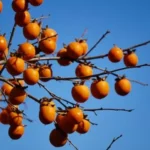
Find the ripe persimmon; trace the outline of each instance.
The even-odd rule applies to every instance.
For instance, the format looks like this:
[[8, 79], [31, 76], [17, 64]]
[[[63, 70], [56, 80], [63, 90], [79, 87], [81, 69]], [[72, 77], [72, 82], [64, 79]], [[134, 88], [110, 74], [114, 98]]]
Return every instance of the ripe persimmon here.
[[19, 12], [27, 10], [28, 6], [28, 4], [27, 0], [13, 0], [12, 3], [12, 8], [15, 12]]
[[101, 99], [107, 96], [109, 92], [109, 85], [107, 81], [102, 79], [98, 79], [98, 80], [93, 81], [90, 88], [91, 90], [92, 96], [98, 99]]
[[123, 53], [122, 49], [121, 49], [115, 45], [113, 48], [111, 48], [108, 54], [108, 58], [111, 62], [115, 63], [121, 61], [121, 60], [123, 57]]
[[131, 88], [131, 84], [129, 80], [124, 77], [120, 79], [116, 79], [115, 86], [115, 90], [117, 93], [118, 94], [122, 96], [124, 96], [128, 94], [129, 92], [130, 94]]
[[4, 65], [0, 65], [0, 72], [2, 70], [3, 66]]
[[[40, 65], [39, 73], [40, 77], [45, 77], [45, 78], [45, 79], [43, 78], [39, 79], [44, 82], [45, 82], [49, 81], [53, 74], [52, 71], [51, 67], [47, 65], [42, 65], [41, 67]], [[46, 79], [46, 78], [49, 78], [50, 79]]]
[[67, 142], [67, 139], [68, 135], [64, 132], [59, 129], [53, 129], [50, 134], [49, 136], [49, 140], [52, 145], [56, 147], [60, 147], [64, 146]]
[[[42, 38], [47, 38], [54, 41], [56, 42], [58, 38], [57, 32], [55, 30], [51, 28], [45, 27], [47, 28], [42, 29], [41, 38], [44, 39]], [[55, 37], [55, 35], [56, 35], [56, 36]], [[49, 37], [50, 38], [48, 38], [48, 37]]]
[[22, 113], [15, 111], [11, 111], [9, 114], [9, 124], [12, 126], [17, 126], [22, 125], [23, 117]]
[[[80, 78], [81, 77], [89, 76], [93, 75], [93, 71], [91, 66], [82, 64], [79, 64], [76, 68], [75, 72], [76, 76]], [[88, 79], [90, 79], [90, 77], [85, 78]]]
[[28, 0], [30, 4], [34, 6], [38, 6], [42, 4], [43, 2], [43, 0]]
[[82, 39], [80, 40], [79, 41], [80, 44], [83, 48], [83, 54], [81, 55], [85, 55], [87, 53], [88, 49], [88, 45], [86, 40]]
[[18, 49], [18, 53], [22, 56], [24, 60], [28, 60], [34, 57], [36, 53], [35, 47], [30, 43], [29, 42], [25, 42], [25, 43], [20, 44]]
[[31, 18], [30, 14], [28, 10], [24, 10], [26, 11], [17, 12], [15, 15], [15, 19], [14, 17], [15, 21], [15, 22], [18, 26], [23, 27], [29, 23], [30, 23], [31, 19]]
[[1, 123], [4, 124], [9, 124], [9, 111], [8, 113], [7, 109], [2, 109], [2, 112], [0, 113], [1, 117]]
[[81, 134], [87, 133], [89, 131], [90, 127], [91, 126], [89, 121], [85, 119], [83, 119], [78, 125], [78, 127], [76, 131]]
[[10, 126], [8, 132], [9, 137], [14, 140], [20, 139], [23, 135], [24, 133], [24, 128], [26, 128], [22, 125], [18, 125], [20, 126]]
[[44, 52], [46, 54], [51, 54], [55, 51], [57, 46], [55, 41], [50, 39], [45, 39], [47, 40], [43, 40], [39, 42], [39, 46], [40, 50]]
[[6, 59], [6, 58], [8, 54], [8, 48], [7, 48], [3, 51], [5, 52], [0, 52], [0, 60]]
[[24, 70], [25, 68], [25, 64], [24, 60], [18, 57], [14, 56], [10, 57], [7, 61], [6, 66], [6, 68], [8, 72], [9, 73], [14, 76], [21, 74]]
[[8, 96], [13, 88], [14, 87], [7, 83], [4, 83], [1, 88], [1, 90], [2, 90], [4, 94]]
[[1, 0], [0, 1], [0, 14], [2, 12], [3, 8], [3, 4]]
[[41, 102], [40, 106], [39, 117], [40, 121], [44, 124], [48, 124], [52, 123], [55, 119], [56, 115], [56, 110], [55, 105], [54, 105], [50, 102], [46, 100], [45, 100]]
[[73, 86], [71, 91], [73, 99], [77, 102], [82, 103], [83, 103], [88, 100], [89, 96], [90, 96], [90, 92], [88, 87], [85, 85], [77, 84]]
[[67, 49], [67, 54], [69, 58], [76, 59], [80, 57], [81, 55], [82, 57], [83, 52], [83, 48], [81, 44], [78, 42], [72, 42], [68, 44]]
[[79, 107], [75, 107], [73, 108], [68, 108], [67, 116], [68, 120], [69, 120], [73, 123], [76, 124], [80, 123], [83, 119], [84, 115], [83, 116], [83, 112]]
[[138, 61], [138, 57], [135, 52], [129, 52], [126, 54], [124, 54], [124, 64], [128, 67], [133, 67], [137, 65]]
[[[58, 57], [63, 58], [69, 58], [67, 54], [67, 49], [65, 48], [63, 48], [59, 50], [57, 54]], [[57, 62], [62, 66], [67, 66], [71, 64], [72, 62], [70, 60], [64, 59], [58, 59]]]
[[11, 104], [15, 105], [19, 105], [24, 102], [25, 98], [26, 100], [27, 95], [24, 89], [19, 87], [13, 87], [13, 88], [10, 93], [9, 95], [9, 99], [8, 99], [11, 103]]
[[[13, 88], [14, 87], [9, 84], [5, 82], [2, 86], [1, 89], [4, 93], [4, 94], [8, 96]], [[10, 81], [15, 85], [19, 85], [23, 86], [24, 85], [24, 81], [22, 80], [18, 80], [20, 81]]]
[[7, 48], [7, 41], [5, 37], [6, 36], [0, 35], [0, 52], [4, 52]]
[[23, 34], [26, 39], [31, 40], [35, 40], [37, 37], [38, 39], [38, 37], [40, 33], [41, 28], [38, 22], [36, 21], [34, 21], [27, 24], [27, 25], [23, 27]]
[[26, 84], [27, 83], [29, 85], [33, 85], [37, 83], [39, 80], [39, 74], [38, 70], [37, 70], [33, 68], [27, 68], [23, 73], [23, 78]]
[[76, 131], [78, 126], [78, 124], [76, 124], [70, 120], [69, 119], [67, 116], [67, 115], [58, 114], [56, 118], [56, 121], [60, 129], [66, 133], [70, 134]]

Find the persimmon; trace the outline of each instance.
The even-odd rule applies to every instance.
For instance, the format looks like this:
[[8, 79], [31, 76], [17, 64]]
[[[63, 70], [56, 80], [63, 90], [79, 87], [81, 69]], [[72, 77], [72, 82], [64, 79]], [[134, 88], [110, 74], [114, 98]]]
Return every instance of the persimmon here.
[[18, 49], [18, 53], [22, 56], [24, 60], [28, 60], [34, 57], [36, 53], [35, 47], [30, 43], [29, 42], [25, 42], [25, 43], [20, 44]]
[[92, 96], [98, 99], [101, 99], [105, 97], [109, 94], [109, 89], [110, 91], [109, 85], [107, 81], [102, 79], [98, 79], [98, 80], [93, 81], [90, 88], [91, 90], [91, 92]]
[[76, 59], [80, 57], [81, 55], [82, 57], [83, 52], [83, 48], [81, 44], [77, 42], [70, 42], [67, 47], [67, 54], [69, 58]]
[[66, 133], [70, 134], [76, 131], [78, 126], [78, 124], [76, 124], [70, 120], [69, 119], [67, 116], [67, 115], [58, 114], [56, 118], [56, 121], [60, 129]]
[[15, 12], [19, 12], [27, 10], [28, 6], [28, 4], [27, 0], [13, 0], [12, 3], [12, 8]]
[[34, 6], [38, 6], [42, 4], [43, 2], [43, 0], [28, 0], [30, 4]]
[[123, 56], [123, 52], [121, 48], [120, 48], [115, 45], [113, 48], [111, 48], [108, 54], [108, 58], [111, 62], [116, 63], [122, 60]]
[[73, 123], [76, 124], [80, 123], [83, 119], [84, 115], [83, 116], [83, 112], [79, 107], [76, 107], [72, 108], [68, 108], [68, 110], [67, 114], [68, 120], [69, 120]]
[[23, 117], [22, 113], [15, 111], [11, 111], [9, 114], [9, 124], [12, 126], [17, 126], [22, 125]]
[[28, 10], [24, 10], [26, 11], [17, 12], [15, 15], [15, 19], [14, 17], [15, 22], [18, 26], [23, 27], [29, 23], [30, 23], [31, 19], [31, 16]]
[[[67, 51], [67, 49], [65, 48], [63, 48], [59, 50], [57, 54], [58, 57], [63, 58], [68, 58]], [[58, 59], [57, 62], [62, 66], [67, 66], [71, 64], [72, 62], [70, 60], [64, 59]]]
[[55, 120], [56, 114], [56, 110], [54, 106], [56, 105], [52, 105], [49, 101], [44, 100], [46, 101], [42, 101], [40, 105], [39, 118], [42, 123], [46, 125], [46, 124], [50, 124], [51, 123]]
[[52, 74], [52, 70], [50, 66], [46, 65], [42, 65], [41, 67], [40, 65], [39, 73], [40, 77], [50, 78], [48, 79], [41, 78], [40, 80], [44, 82], [45, 82], [49, 81], [52, 76], [53, 72]]
[[2, 112], [0, 113], [1, 117], [1, 123], [4, 124], [9, 124], [9, 111], [8, 113], [7, 109], [2, 109]]
[[83, 103], [88, 100], [89, 96], [90, 96], [90, 92], [88, 87], [85, 85], [79, 84], [77, 84], [73, 86], [71, 91], [73, 99], [77, 102], [82, 103]]
[[4, 52], [7, 48], [7, 41], [5, 37], [6, 36], [0, 35], [0, 52]]
[[87, 133], [89, 130], [91, 125], [89, 121], [85, 119], [83, 119], [78, 125], [78, 127], [76, 131], [81, 134]]
[[52, 145], [56, 147], [62, 147], [63, 146], [67, 143], [67, 139], [68, 135], [59, 129], [53, 129], [50, 134], [49, 136], [49, 140]]
[[[45, 27], [47, 28], [42, 29], [41, 38], [44, 39], [42, 38], [47, 38], [56, 42], [58, 38], [57, 32], [55, 30], [51, 28]], [[55, 37], [55, 35], [56, 35], [56, 36]]]
[[0, 65], [0, 72], [2, 70], [3, 66], [4, 65]]
[[23, 34], [26, 39], [31, 40], [35, 40], [37, 37], [38, 39], [38, 37], [40, 33], [41, 28], [38, 22], [36, 21], [34, 21], [27, 24], [27, 25], [23, 27]]
[[[9, 84], [5, 82], [2, 86], [1, 89], [5, 94], [6, 95], [8, 96], [13, 88], [14, 87]], [[19, 82], [15, 81], [10, 81], [15, 85], [19, 85], [23, 86], [24, 85], [24, 81], [22, 80], [17, 81]]]
[[6, 68], [8, 72], [9, 73], [14, 76], [21, 74], [24, 70], [25, 68], [25, 64], [24, 60], [18, 57], [14, 56], [10, 57], [7, 61], [6, 66]]
[[10, 93], [9, 96], [9, 100], [11, 103], [11, 104], [15, 105], [19, 105], [24, 102], [25, 98], [26, 100], [27, 95], [24, 89], [19, 87], [13, 87], [13, 88]]
[[6, 83], [4, 83], [1, 88], [1, 89], [4, 93], [5, 95], [9, 95], [10, 93], [13, 88], [10, 84]]
[[115, 86], [115, 90], [117, 93], [118, 94], [122, 96], [124, 96], [130, 93], [131, 89], [131, 84], [129, 80], [124, 77], [120, 79], [116, 79]]
[[88, 49], [88, 45], [86, 40], [82, 39], [80, 40], [79, 41], [80, 44], [83, 48], [83, 54], [81, 55], [85, 55], [87, 53]]
[[20, 126], [10, 126], [8, 132], [9, 137], [14, 140], [20, 139], [23, 135], [24, 133], [24, 128], [26, 128], [22, 125], [18, 125]]
[[[75, 72], [76, 76], [80, 78], [80, 77], [91, 76], [93, 75], [93, 71], [91, 66], [82, 64], [79, 64], [76, 68]], [[88, 79], [90, 79], [90, 77], [85, 78]]]
[[138, 57], [135, 52], [129, 52], [126, 54], [124, 54], [124, 58], [123, 61], [124, 59], [124, 64], [128, 67], [133, 67], [137, 65], [138, 61]]
[[3, 4], [1, 0], [0, 1], [0, 14], [2, 12], [3, 8]]
[[54, 41], [50, 39], [48, 39], [40, 41], [39, 46], [39, 47], [41, 50], [42, 51], [46, 54], [51, 54], [55, 51], [57, 46], [55, 41]]
[[3, 51], [5, 52], [0, 52], [0, 60], [6, 59], [6, 58], [8, 54], [8, 48], [7, 48]]
[[39, 74], [38, 70], [37, 70], [33, 68], [27, 68], [23, 73], [23, 78], [26, 84], [27, 83], [29, 85], [33, 85], [37, 83], [39, 80]]

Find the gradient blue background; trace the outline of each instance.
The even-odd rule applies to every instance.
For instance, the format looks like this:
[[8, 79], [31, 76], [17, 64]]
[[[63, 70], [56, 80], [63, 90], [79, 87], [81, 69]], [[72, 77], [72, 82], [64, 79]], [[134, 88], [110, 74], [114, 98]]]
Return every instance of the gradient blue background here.
[[[110, 48], [115, 44], [122, 48], [126, 48], [135, 44], [150, 40], [150, 0], [144, 0], [140, 1], [134, 0], [123, 0], [103, 1], [99, 0], [89, 1], [78, 0], [74, 1], [55, 1], [45, 0], [43, 4], [39, 7], [34, 7], [30, 6], [31, 15], [36, 18], [42, 15], [51, 14], [50, 19], [43, 19], [43, 27], [47, 24], [58, 32], [59, 36], [57, 47], [57, 51], [62, 47], [62, 43], [68, 43], [74, 40], [74, 38], [80, 37], [84, 30], [87, 29], [87, 33], [85, 36], [88, 40], [89, 47], [92, 47], [99, 38], [106, 30], [110, 30], [111, 32], [96, 48], [90, 55], [90, 56], [107, 53]], [[82, 105], [88, 108], [97, 108], [101, 107], [134, 109], [136, 110], [130, 113], [126, 112], [120, 112], [106, 111], [97, 112], [98, 116], [96, 116], [91, 112], [88, 113], [92, 122], [98, 123], [98, 126], [91, 126], [89, 133], [82, 135], [75, 133], [69, 136], [70, 140], [81, 150], [105, 150], [113, 138], [123, 134], [123, 137], [116, 142], [112, 147], [111, 150], [150, 150], [150, 142], [149, 138], [150, 134], [150, 90], [149, 86], [145, 87], [135, 83], [132, 83], [132, 91], [128, 96], [124, 97], [118, 96], [114, 91], [114, 77], [110, 75], [108, 81], [110, 84], [110, 93], [104, 100], [96, 100], [91, 96], [86, 104]], [[11, 140], [8, 135], [8, 126], [0, 125], [0, 141], [1, 149], [7, 150], [12, 149], [28, 150], [32, 149], [37, 150], [46, 150], [55, 149], [49, 142], [49, 133], [54, 128], [53, 124], [45, 126], [39, 122], [38, 115], [39, 105], [27, 97], [26, 104], [21, 106], [21, 107], [29, 117], [35, 121], [32, 124], [25, 120], [24, 122], [27, 126], [25, 130], [25, 133], [21, 139], [17, 141]], [[3, 0], [4, 8], [2, 14], [0, 14], [0, 33], [7, 33], [6, 37], [9, 38], [14, 19], [14, 13], [11, 8], [11, 0]], [[54, 93], [73, 102], [70, 90], [72, 86], [71, 82], [59, 81], [61, 82], [51, 81], [45, 85]], [[150, 68], [146, 67], [142, 67], [144, 68], [117, 72], [121, 75], [125, 74], [129, 78], [150, 84]], [[75, 76], [74, 70], [77, 64], [73, 64], [68, 67], [60, 67], [56, 62], [52, 61], [53, 65], [54, 76]], [[150, 45], [137, 48], [137, 54], [139, 57], [139, 64], [150, 63]], [[106, 59], [94, 60], [93, 62], [101, 68], [115, 69], [124, 66], [123, 62], [114, 65]], [[24, 37], [21, 33], [22, 29], [18, 27], [10, 50], [17, 49], [17, 45], [25, 41]], [[48, 95], [45, 91], [37, 86], [33, 86], [26, 90], [35, 96], [35, 97], [40, 98]], [[75, 149], [67, 143], [65, 146], [58, 149], [63, 150], [70, 150]], [[87, 85], [90, 86], [91, 81], [87, 81]], [[9, 77], [5, 71], [3, 75]], [[97, 73], [96, 69], [93, 73]]]

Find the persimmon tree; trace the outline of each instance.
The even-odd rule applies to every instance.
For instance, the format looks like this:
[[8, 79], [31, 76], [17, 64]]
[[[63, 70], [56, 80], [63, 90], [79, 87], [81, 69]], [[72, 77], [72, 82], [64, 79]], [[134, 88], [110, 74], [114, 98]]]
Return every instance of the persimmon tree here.
[[[9, 126], [8, 131], [9, 137], [14, 140], [18, 140], [23, 137], [26, 128], [30, 128], [30, 122], [35, 123], [30, 117], [26, 115], [26, 111], [21, 106], [26, 104], [28, 98], [39, 104], [38, 118], [41, 124], [50, 126], [54, 125], [49, 133], [49, 142], [55, 147], [62, 147], [68, 142], [76, 149], [78, 149], [74, 142], [70, 140], [70, 135], [76, 132], [80, 134], [88, 134], [88, 132], [98, 124], [98, 120], [95, 124], [91, 119], [88, 118], [88, 114], [92, 112], [96, 114], [100, 111], [115, 111], [132, 112], [134, 109], [118, 108], [105, 108], [101, 107], [93, 108], [88, 108], [84, 106], [91, 96], [95, 99], [100, 101], [106, 98], [110, 92], [110, 86], [113, 86], [113, 92], [121, 98], [128, 95], [132, 92], [132, 82], [145, 86], [148, 84], [131, 79], [126, 75], [118, 72], [121, 71], [126, 71], [130, 69], [146, 67], [150, 66], [148, 63], [144, 64], [139, 64], [139, 57], [136, 53], [136, 49], [150, 43], [150, 41], [143, 42], [126, 48], [121, 48], [117, 45], [112, 46], [105, 54], [93, 56], [88, 56], [92, 51], [97, 49], [98, 44], [111, 32], [109, 31], [105, 32], [92, 47], [89, 47], [88, 40], [84, 37], [87, 32], [83, 32], [82, 36], [70, 41], [68, 44], [63, 44], [61, 49], [57, 51], [57, 45], [59, 34], [56, 30], [48, 26], [42, 26], [45, 19], [49, 19], [49, 16], [39, 16], [38, 18], [34, 18], [30, 12], [29, 7], [40, 7], [45, 2], [42, 0], [13, 0], [11, 7], [15, 13], [14, 18], [14, 25], [9, 38], [6, 38], [5, 33], [1, 33], [0, 38], [0, 81], [2, 82], [1, 91], [1, 104], [0, 120], [1, 124]], [[72, 89], [68, 89], [68, 91], [72, 96], [72, 100], [65, 99], [63, 96], [56, 94], [45, 85], [53, 80], [72, 83]], [[70, 72], [68, 69], [68, 76], [64, 77], [54, 72], [54, 67], [53, 62], [58, 63], [59, 66], [63, 67], [67, 67], [74, 64], [77, 66], [74, 69], [75, 76], [70, 76]], [[108, 59], [114, 66], [122, 61], [123, 61], [123, 67], [110, 70], [107, 68], [102, 68], [94, 63], [93, 60], [98, 60], [101, 59]], [[24, 43], [18, 43], [18, 48], [13, 51], [12, 42], [15, 37], [15, 31], [17, 27], [22, 29], [21, 33], [24, 37]], [[40, 98], [33, 95], [27, 88], [35, 88], [35, 84], [37, 88], [41, 88], [47, 92], [48, 96], [41, 92], [41, 96]], [[121, 138], [122, 134], [113, 139], [106, 149], [110, 149], [114, 142]], [[110, 85], [108, 81], [109, 76], [114, 76], [114, 85]], [[3, 2], [0, 0], [0, 13], [3, 13]], [[64, 90], [60, 83], [58, 90]], [[98, 73], [93, 73], [95, 69]], [[29, 121], [25, 125], [24, 121]]]

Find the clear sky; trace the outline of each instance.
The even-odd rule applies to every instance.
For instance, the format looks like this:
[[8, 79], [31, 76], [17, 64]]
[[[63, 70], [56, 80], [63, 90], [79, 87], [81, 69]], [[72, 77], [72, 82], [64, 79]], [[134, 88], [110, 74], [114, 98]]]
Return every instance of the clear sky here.
[[[35, 7], [30, 6], [30, 11], [33, 18], [37, 18], [43, 15], [51, 14], [50, 19], [43, 19], [43, 26], [48, 25], [56, 30], [59, 35], [57, 46], [57, 51], [61, 48], [63, 43], [69, 44], [68, 43], [81, 36], [84, 30], [87, 29], [87, 32], [85, 36], [88, 40], [89, 47], [92, 47], [101, 36], [103, 34], [108, 30], [111, 32], [95, 49], [90, 55], [91, 56], [107, 53], [111, 47], [115, 44], [122, 48], [126, 48], [136, 44], [150, 40], [150, 0], [116, 0], [110, 1], [94, 0], [83, 1], [85, 0], [67, 1], [56, 1], [44, 0], [43, 6]], [[97, 112], [97, 116], [93, 113], [89, 111], [89, 119], [93, 122], [98, 123], [98, 126], [91, 126], [90, 132], [82, 136], [76, 133], [69, 135], [70, 140], [81, 150], [105, 150], [112, 140], [113, 138], [123, 134], [123, 137], [116, 142], [112, 147], [111, 150], [150, 150], [150, 144], [149, 140], [150, 130], [150, 108], [150, 91], [149, 85], [145, 87], [136, 83], [132, 83], [132, 91], [129, 95], [122, 97], [117, 95], [114, 90], [114, 77], [110, 75], [108, 81], [110, 84], [110, 93], [104, 100], [97, 100], [91, 96], [86, 104], [81, 105], [87, 108], [98, 108], [102, 107], [107, 108], [118, 108], [135, 109], [132, 113], [124, 112], [112, 112], [114, 111]], [[38, 120], [38, 115], [39, 105], [30, 99], [28, 97], [25, 105], [21, 106], [30, 119], [33, 119], [33, 123], [26, 121], [23, 122], [27, 125], [25, 133], [21, 139], [17, 141], [11, 140], [8, 135], [8, 126], [0, 125], [0, 137], [1, 149], [7, 150], [12, 149], [31, 150], [29, 149], [42, 150], [48, 150], [55, 149], [49, 142], [49, 133], [54, 128], [53, 124], [45, 126]], [[8, 40], [14, 20], [14, 13], [11, 8], [11, 0], [2, 0], [4, 6], [3, 11], [0, 15], [0, 32], [5, 33]], [[50, 81], [46, 85], [50, 90], [60, 96], [73, 102], [71, 95], [72, 84], [69, 82], [65, 82]], [[150, 84], [150, 68], [146, 67], [142, 68], [117, 72], [121, 75], [125, 74], [130, 79], [136, 80], [141, 82]], [[75, 63], [68, 67], [60, 67], [56, 62], [52, 61], [54, 76], [75, 76], [74, 70], [77, 65]], [[137, 48], [137, 54], [139, 57], [139, 64], [150, 63], [150, 44], [145, 46]], [[124, 66], [123, 62], [114, 65], [106, 59], [94, 60], [93, 63], [102, 68], [114, 69]], [[16, 49], [18, 44], [25, 41], [20, 27], [17, 27], [11, 48], [11, 50]], [[37, 86], [29, 87], [27, 91], [38, 98], [49, 95], [42, 89]], [[70, 150], [74, 149], [71, 145], [67, 144], [59, 150]], [[91, 81], [87, 81], [87, 85], [90, 86]], [[3, 76], [7, 76], [7, 72], [4, 72]], [[98, 72], [95, 69], [94, 72]]]

